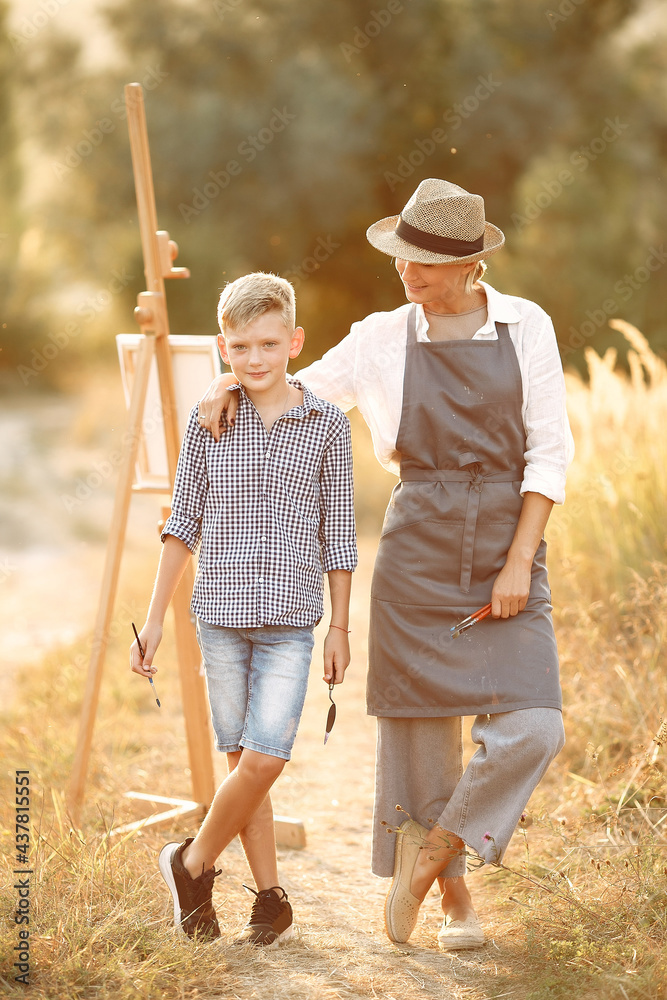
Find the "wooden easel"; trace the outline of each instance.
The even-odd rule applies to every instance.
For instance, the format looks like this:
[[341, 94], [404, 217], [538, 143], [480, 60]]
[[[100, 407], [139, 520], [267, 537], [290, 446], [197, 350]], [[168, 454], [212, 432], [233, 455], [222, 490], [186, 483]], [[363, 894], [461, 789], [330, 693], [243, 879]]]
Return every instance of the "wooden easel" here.
[[[134, 314], [143, 335], [139, 351], [128, 416], [127, 448], [120, 466], [102, 584], [74, 762], [68, 793], [68, 806], [71, 818], [78, 825], [84, 794], [95, 719], [124, 542], [152, 359], [156, 357], [166, 446], [170, 491], [173, 487], [180, 445], [171, 357], [168, 338], [169, 330], [164, 278], [189, 278], [188, 269], [171, 267], [179, 250], [166, 231], [158, 231], [153, 183], [142, 87], [136, 82], [124, 87], [147, 290], [139, 294]], [[192, 800], [175, 799], [129, 792], [128, 796], [174, 807], [144, 820], [116, 829], [116, 833], [166, 821], [187, 814], [203, 814], [213, 799], [215, 786], [205, 682], [200, 674], [200, 656], [189, 608], [193, 585], [193, 571], [191, 562], [183, 576], [173, 600], [175, 631], [192, 787]]]

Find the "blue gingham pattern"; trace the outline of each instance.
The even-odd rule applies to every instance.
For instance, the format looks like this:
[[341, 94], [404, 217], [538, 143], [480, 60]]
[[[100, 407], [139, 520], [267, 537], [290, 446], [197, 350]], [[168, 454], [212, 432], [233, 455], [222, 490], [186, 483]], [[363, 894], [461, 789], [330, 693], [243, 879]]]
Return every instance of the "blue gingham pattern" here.
[[323, 573], [335, 569], [354, 570], [357, 563], [349, 421], [336, 406], [315, 396], [304, 384], [290, 378], [303, 392], [303, 402], [278, 418], [269, 432], [241, 386], [235, 426], [225, 431], [218, 442], [198, 424], [198, 406], [192, 408], [178, 461], [171, 515], [163, 528], [162, 539], [171, 534], [181, 539], [193, 552], [201, 541], [191, 610], [209, 624], [238, 628], [272, 625], [311, 626], [323, 615]]

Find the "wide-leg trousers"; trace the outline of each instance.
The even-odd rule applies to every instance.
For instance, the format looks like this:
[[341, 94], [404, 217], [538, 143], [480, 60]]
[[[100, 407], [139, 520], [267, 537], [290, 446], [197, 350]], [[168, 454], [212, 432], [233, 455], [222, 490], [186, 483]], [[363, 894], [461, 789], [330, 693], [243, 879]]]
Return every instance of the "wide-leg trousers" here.
[[[462, 721], [461, 717], [409, 718], [378, 717], [377, 722], [377, 752], [372, 854], [372, 872], [386, 878], [393, 874], [395, 836], [391, 832], [407, 818], [397, 805], [424, 827], [430, 828], [436, 824], [457, 836], [487, 862], [500, 861], [532, 793], [565, 742], [561, 711], [553, 708], [529, 708], [510, 712], [476, 716], [470, 735], [478, 747], [464, 771], [462, 761]], [[445, 878], [465, 874], [466, 859], [462, 853], [452, 860], [441, 873]]]

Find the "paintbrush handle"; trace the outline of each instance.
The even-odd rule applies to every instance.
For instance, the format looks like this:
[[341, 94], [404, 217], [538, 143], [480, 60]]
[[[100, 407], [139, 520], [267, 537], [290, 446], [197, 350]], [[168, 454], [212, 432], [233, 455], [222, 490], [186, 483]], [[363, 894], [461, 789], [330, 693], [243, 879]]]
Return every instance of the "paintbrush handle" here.
[[485, 604], [483, 608], [481, 608], [472, 615], [470, 617], [463, 627], [466, 628], [470, 628], [478, 622], [481, 622], [491, 614], [491, 604]]
[[131, 623], [137, 643], [139, 651], [143, 661], [145, 654], [141, 641], [134, 622]]
[[492, 605], [490, 603], [474, 612], [470, 615], [454, 626], [451, 627], [450, 631], [460, 630], [462, 628], [468, 626], [485, 617], [491, 612]]
[[490, 602], [454, 626], [449, 629], [454, 638], [458, 637], [463, 632], [470, 628], [486, 617], [491, 613], [492, 606]]

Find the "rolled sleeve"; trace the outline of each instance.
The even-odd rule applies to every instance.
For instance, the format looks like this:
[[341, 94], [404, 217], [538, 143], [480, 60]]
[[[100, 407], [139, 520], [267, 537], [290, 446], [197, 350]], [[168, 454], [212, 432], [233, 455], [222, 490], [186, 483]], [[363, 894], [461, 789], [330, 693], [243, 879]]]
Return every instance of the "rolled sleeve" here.
[[323, 572], [341, 569], [353, 572], [357, 565], [357, 553], [355, 523], [351, 441], [349, 420], [341, 416], [342, 426], [335, 428], [335, 435], [326, 449], [322, 460], [320, 504], [320, 541]]
[[566, 471], [573, 455], [574, 446], [566, 410], [564, 378], [555, 333], [550, 320], [545, 316], [545, 323], [539, 334], [529, 346], [525, 356], [524, 391], [524, 424], [526, 436], [525, 467], [521, 493], [538, 492], [560, 505], [564, 502]]
[[182, 540], [193, 553], [201, 537], [202, 522], [208, 490], [208, 482], [204, 441], [204, 433], [199, 426], [197, 416], [199, 406], [194, 406], [190, 414], [179, 456], [172, 499], [172, 511], [163, 528], [160, 539], [164, 542], [167, 535], [172, 535]]

